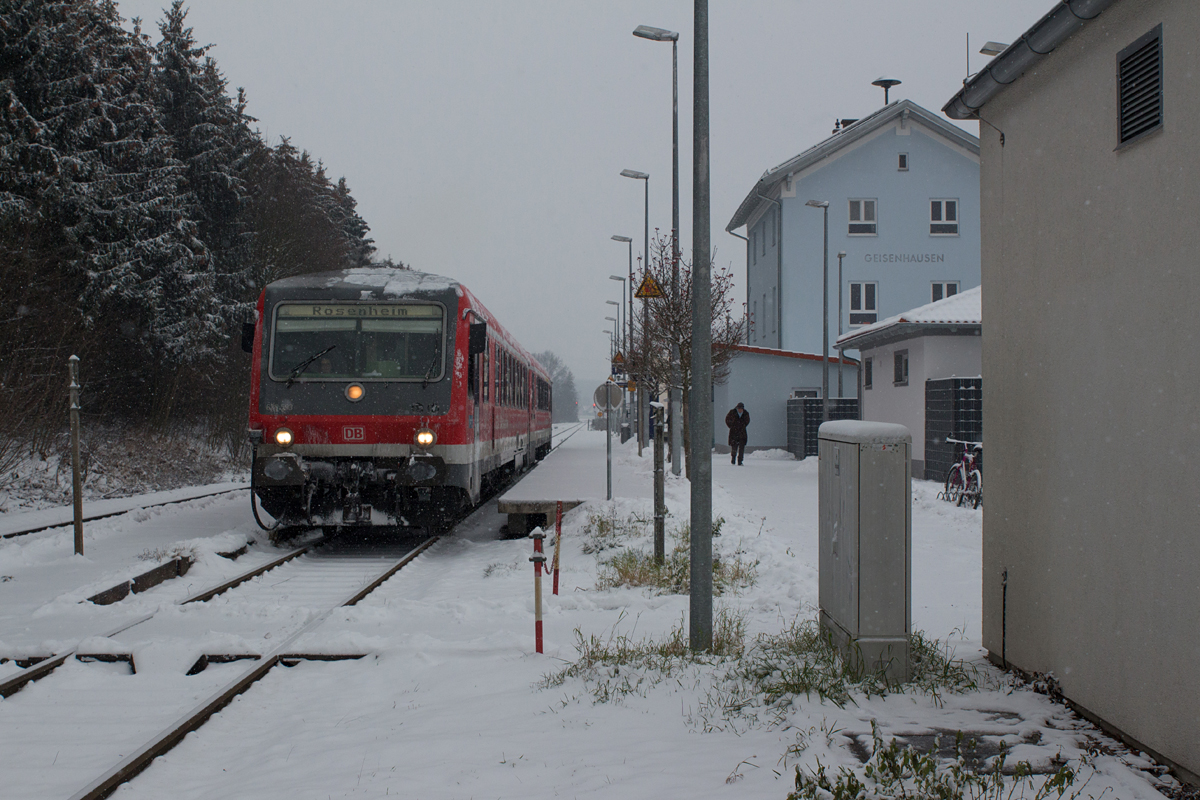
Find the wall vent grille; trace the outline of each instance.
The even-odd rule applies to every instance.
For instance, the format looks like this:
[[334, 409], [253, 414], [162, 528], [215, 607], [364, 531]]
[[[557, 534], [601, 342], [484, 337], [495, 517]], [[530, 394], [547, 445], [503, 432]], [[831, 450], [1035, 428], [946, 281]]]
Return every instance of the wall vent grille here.
[[1125, 144], [1162, 127], [1163, 121], [1163, 85], [1161, 24], [1121, 52], [1118, 57], [1119, 116], [1119, 144]]

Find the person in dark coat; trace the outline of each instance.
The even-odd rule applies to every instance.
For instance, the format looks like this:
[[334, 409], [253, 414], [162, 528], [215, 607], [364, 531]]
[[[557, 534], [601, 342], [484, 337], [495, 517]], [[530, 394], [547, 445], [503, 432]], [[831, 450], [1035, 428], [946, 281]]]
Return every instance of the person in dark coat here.
[[731, 448], [731, 464], [742, 465], [745, 447], [748, 441], [747, 428], [750, 422], [750, 415], [745, 409], [744, 404], [739, 402], [735, 408], [730, 410], [726, 415], [725, 422], [729, 430], [728, 443]]

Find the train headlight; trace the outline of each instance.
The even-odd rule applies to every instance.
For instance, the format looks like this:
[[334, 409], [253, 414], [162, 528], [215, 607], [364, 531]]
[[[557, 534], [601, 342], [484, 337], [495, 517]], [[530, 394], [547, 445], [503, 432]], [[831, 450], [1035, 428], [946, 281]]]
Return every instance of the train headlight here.
[[274, 442], [280, 446], [285, 447], [292, 445], [294, 439], [293, 432], [286, 428], [278, 428], [274, 435]]
[[361, 400], [364, 395], [365, 391], [363, 386], [359, 384], [351, 384], [346, 387], [345, 394], [350, 401], [355, 402]]
[[417, 446], [426, 449], [432, 446], [436, 441], [436, 434], [431, 429], [423, 428], [417, 431], [414, 437], [414, 441]]

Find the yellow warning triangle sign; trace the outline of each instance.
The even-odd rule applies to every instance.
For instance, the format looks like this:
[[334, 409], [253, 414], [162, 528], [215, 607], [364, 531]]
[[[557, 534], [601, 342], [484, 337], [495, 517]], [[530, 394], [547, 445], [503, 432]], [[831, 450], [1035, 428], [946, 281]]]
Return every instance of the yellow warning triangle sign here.
[[634, 296], [639, 299], [660, 298], [664, 296], [661, 287], [651, 274], [646, 273]]
[[618, 351], [613, 357], [612, 360], [612, 364], [623, 364], [625, 361], [624, 357], [622, 353]]

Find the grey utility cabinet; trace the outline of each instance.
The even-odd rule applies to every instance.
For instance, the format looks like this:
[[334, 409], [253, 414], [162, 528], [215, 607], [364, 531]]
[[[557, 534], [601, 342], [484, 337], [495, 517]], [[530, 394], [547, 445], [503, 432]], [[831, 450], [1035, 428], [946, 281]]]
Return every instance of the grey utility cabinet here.
[[905, 426], [888, 423], [845, 420], [822, 423], [818, 436], [819, 474], [819, 597], [821, 624], [848, 659], [871, 671], [883, 666], [889, 679], [905, 681], [909, 678], [909, 639], [911, 623], [911, 434]]

